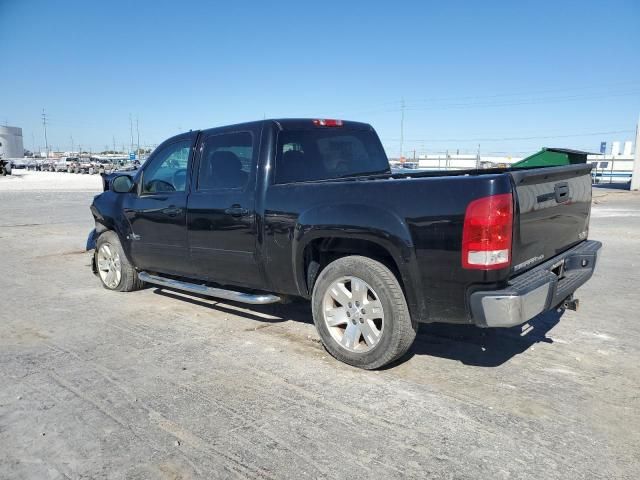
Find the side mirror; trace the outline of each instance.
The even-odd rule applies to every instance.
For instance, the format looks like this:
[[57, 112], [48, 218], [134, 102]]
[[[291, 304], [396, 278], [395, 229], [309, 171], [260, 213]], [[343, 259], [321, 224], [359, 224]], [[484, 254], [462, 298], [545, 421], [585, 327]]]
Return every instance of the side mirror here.
[[111, 190], [116, 193], [127, 193], [131, 191], [134, 184], [132, 178], [128, 175], [121, 175], [114, 178], [111, 182]]

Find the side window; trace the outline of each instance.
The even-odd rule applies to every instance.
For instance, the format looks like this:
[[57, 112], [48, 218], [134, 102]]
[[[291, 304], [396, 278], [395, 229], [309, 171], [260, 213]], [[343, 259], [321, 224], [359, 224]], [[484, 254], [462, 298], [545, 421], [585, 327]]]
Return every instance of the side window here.
[[253, 157], [253, 141], [252, 134], [248, 132], [214, 135], [209, 137], [204, 140], [198, 175], [197, 190], [244, 188], [247, 185], [254, 162]]
[[161, 150], [155, 154], [151, 162], [144, 170], [142, 178], [142, 193], [149, 193], [184, 192], [186, 188], [188, 162], [191, 151], [191, 140], [183, 140], [166, 146]]

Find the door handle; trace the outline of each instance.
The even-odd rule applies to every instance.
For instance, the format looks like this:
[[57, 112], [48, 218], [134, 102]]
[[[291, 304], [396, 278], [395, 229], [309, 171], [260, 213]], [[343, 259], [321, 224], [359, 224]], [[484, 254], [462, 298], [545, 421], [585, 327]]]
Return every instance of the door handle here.
[[173, 217], [174, 217], [182, 213], [182, 209], [174, 206], [169, 207], [161, 210], [162, 213], [168, 216]]
[[235, 204], [230, 207], [224, 210], [225, 213], [234, 217], [239, 217], [248, 215], [249, 212], [248, 209], [244, 208], [237, 204]]

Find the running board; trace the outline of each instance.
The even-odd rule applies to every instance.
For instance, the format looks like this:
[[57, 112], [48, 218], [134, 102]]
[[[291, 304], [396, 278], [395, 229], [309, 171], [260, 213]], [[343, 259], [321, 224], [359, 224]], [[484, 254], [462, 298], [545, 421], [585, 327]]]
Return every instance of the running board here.
[[167, 278], [155, 275], [143, 271], [138, 273], [138, 278], [144, 282], [198, 294], [242, 303], [258, 305], [276, 303], [281, 301], [280, 297], [270, 294], [252, 294], [217, 288]]

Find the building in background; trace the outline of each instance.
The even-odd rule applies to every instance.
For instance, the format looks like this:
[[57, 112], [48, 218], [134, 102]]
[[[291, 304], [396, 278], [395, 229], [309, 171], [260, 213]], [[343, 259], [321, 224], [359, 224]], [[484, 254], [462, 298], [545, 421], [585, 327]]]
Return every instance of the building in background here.
[[395, 168], [404, 168], [432, 170], [453, 170], [483, 168], [504, 167], [522, 159], [522, 157], [501, 156], [493, 155], [461, 154], [459, 153], [445, 153], [441, 154], [419, 154], [413, 159], [407, 159], [403, 162], [396, 158], [390, 158], [390, 164]]
[[[449, 151], [441, 153], [425, 153], [414, 151], [413, 157], [406, 158], [402, 161], [398, 158], [389, 157], [392, 169], [401, 171], [407, 169], [432, 170], [461, 170], [483, 168], [507, 167], [523, 159], [523, 157], [506, 155], [502, 156], [498, 155], [465, 153], [465, 154]], [[585, 159], [593, 166], [592, 175], [595, 183], [629, 183], [634, 169], [634, 143], [631, 139], [624, 141], [601, 142], [601, 153], [589, 153]]]
[[23, 142], [22, 129], [18, 127], [6, 126], [0, 126], [0, 156], [5, 159], [12, 158], [24, 158], [24, 147]]

